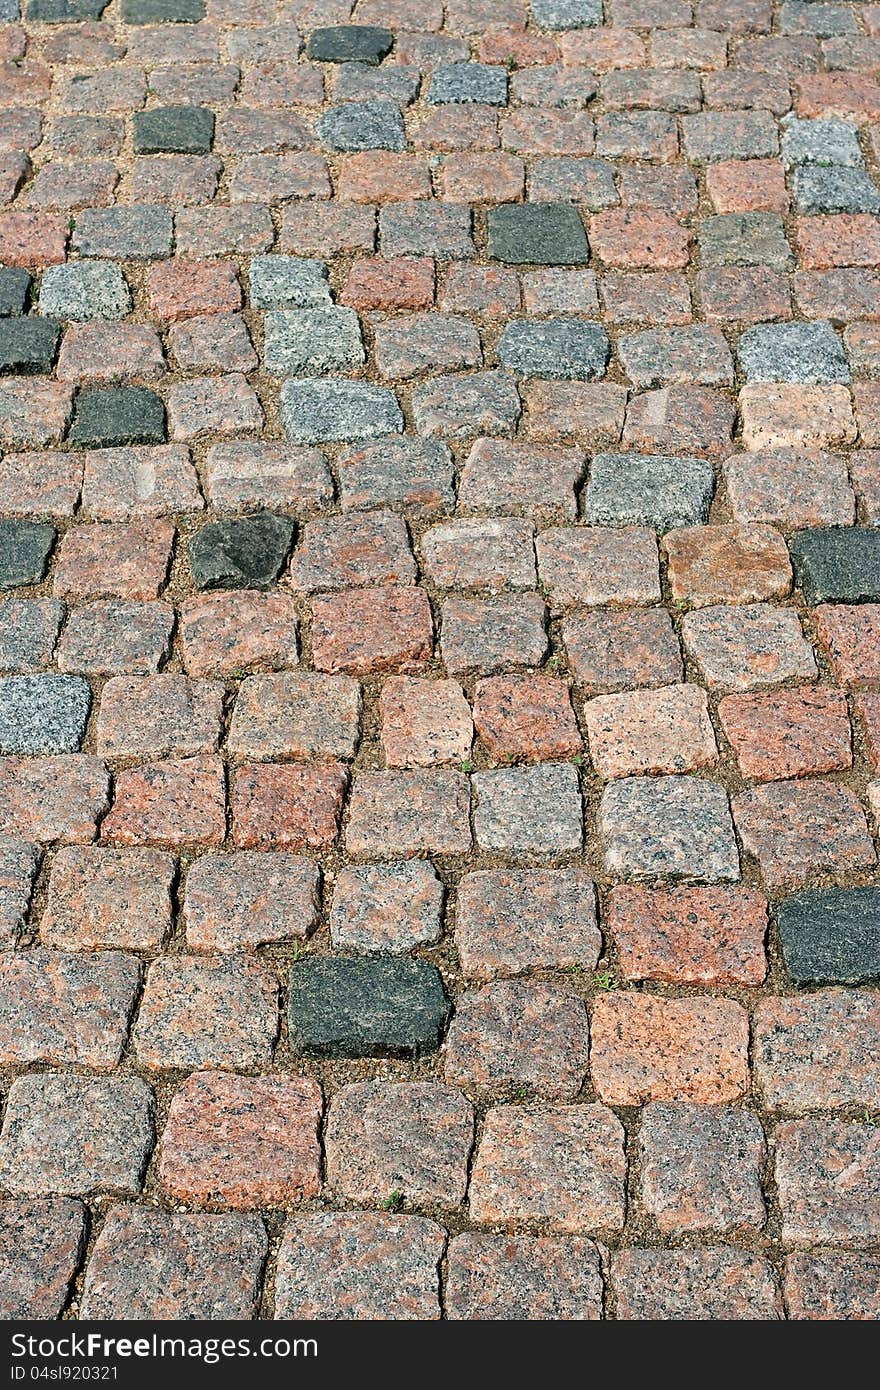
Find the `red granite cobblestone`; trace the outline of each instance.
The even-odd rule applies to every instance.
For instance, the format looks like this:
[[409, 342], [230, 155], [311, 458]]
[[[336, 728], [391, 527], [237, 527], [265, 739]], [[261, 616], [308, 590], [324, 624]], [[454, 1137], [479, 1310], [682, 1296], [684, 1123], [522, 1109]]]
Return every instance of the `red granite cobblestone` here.
[[[880, 820], [880, 202], [880, 5], [779, 0], [32, 0], [0, 0], [0, 1187], [0, 1317], [45, 1319], [876, 1320], [880, 1034], [870, 917]], [[332, 52], [346, 42], [377, 46], [369, 61]]]

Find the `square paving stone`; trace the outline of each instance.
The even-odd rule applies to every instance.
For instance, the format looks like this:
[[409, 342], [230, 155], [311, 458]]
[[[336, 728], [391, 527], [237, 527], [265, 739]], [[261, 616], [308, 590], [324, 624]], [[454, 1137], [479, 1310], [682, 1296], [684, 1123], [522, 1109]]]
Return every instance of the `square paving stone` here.
[[333, 372], [344, 372], [363, 364], [365, 356], [358, 316], [352, 309], [332, 307], [298, 310], [270, 310], [265, 317], [265, 341], [264, 358], [266, 372], [277, 375], [302, 376], [321, 376]]
[[203, 855], [193, 863], [187, 876], [185, 910], [187, 944], [192, 950], [237, 951], [275, 942], [307, 939], [318, 923], [319, 868], [304, 857], [282, 851], [270, 852], [240, 851], [215, 855]]
[[394, 391], [360, 381], [339, 379], [322, 381], [286, 381], [281, 388], [281, 419], [288, 437], [292, 442], [305, 445], [336, 442], [358, 443], [402, 432], [404, 427], [404, 419]]
[[604, 1102], [617, 1106], [632, 1106], [651, 1101], [692, 1101], [700, 1105], [740, 1099], [749, 1088], [749, 1023], [747, 1011], [735, 1000], [708, 996], [670, 998], [634, 990], [601, 992], [593, 1000], [590, 1067], [593, 1084]]
[[472, 846], [470, 823], [470, 781], [464, 773], [447, 768], [433, 768], [429, 770], [403, 771], [359, 771], [356, 776], [351, 800], [346, 842], [349, 854], [374, 859], [421, 854], [467, 854]]
[[153, 1093], [146, 1083], [137, 1077], [94, 1078], [82, 1075], [43, 1073], [18, 1077], [10, 1087], [0, 1144], [0, 1184], [13, 1194], [53, 1194], [84, 1197], [99, 1193], [137, 1194], [141, 1191], [147, 1164], [155, 1139]]
[[420, 1056], [437, 1050], [451, 1009], [437, 968], [425, 961], [409, 959], [377, 960], [334, 958], [313, 958], [296, 964], [290, 972], [288, 1014], [290, 1044], [296, 1055], [318, 1057]]
[[143, 969], [138, 958], [115, 951], [68, 952], [33, 947], [0, 955], [0, 1059], [4, 1065], [83, 1066], [102, 1072], [112, 1071], [121, 1061]]
[[346, 867], [341, 870], [335, 883], [329, 923], [332, 943], [338, 949], [376, 953], [401, 954], [418, 945], [436, 942], [441, 935], [444, 888], [430, 863], [419, 858], [392, 863]]
[[605, 845], [606, 870], [628, 879], [670, 878], [700, 882], [738, 881], [740, 874], [739, 857], [726, 790], [717, 783], [692, 777], [671, 775], [654, 777], [630, 777], [608, 784], [602, 796], [599, 814], [599, 830]]
[[445, 436], [454, 440], [480, 435], [512, 435], [520, 416], [522, 408], [513, 375], [502, 370], [436, 377], [413, 388], [412, 404], [417, 433], [423, 436]]
[[250, 262], [249, 278], [252, 306], [256, 308], [278, 308], [299, 309], [330, 305], [332, 301], [326, 262], [317, 259], [279, 255], [255, 255]]
[[542, 28], [557, 30], [572, 30], [589, 27], [601, 26], [603, 22], [603, 7], [602, 0], [532, 0], [531, 11], [535, 24]]
[[352, 452], [344, 452], [337, 461], [341, 505], [344, 510], [384, 505], [398, 506], [407, 511], [431, 513], [448, 513], [453, 509], [455, 501], [453, 457], [447, 445], [441, 441], [392, 437]]
[[378, 99], [365, 102], [349, 102], [328, 108], [315, 122], [315, 131], [322, 144], [331, 151], [344, 152], [375, 150], [404, 151], [406, 147], [406, 134], [401, 109], [395, 102]]
[[160, 1156], [159, 1177], [163, 1189], [180, 1203], [219, 1205], [240, 1210], [284, 1208], [317, 1196], [321, 1186], [318, 1129], [323, 1108], [321, 1087], [310, 1077], [277, 1075], [244, 1076], [217, 1069], [192, 1073], [171, 1099]]
[[784, 960], [789, 974], [796, 984], [853, 984], [880, 978], [880, 889], [873, 887], [818, 889], [788, 898], [777, 906], [775, 914]]
[[507, 73], [504, 67], [472, 62], [438, 64], [432, 71], [426, 100], [434, 105], [473, 103], [488, 105], [503, 106], [507, 104]]
[[709, 462], [693, 457], [652, 456], [633, 453], [597, 454], [592, 461], [588, 483], [584, 496], [584, 518], [591, 524], [630, 525], [648, 525], [662, 531], [680, 527], [707, 524], [715, 484], [713, 469]]
[[627, 1165], [624, 1149], [625, 1132], [613, 1111], [600, 1104], [566, 1105], [502, 1105], [489, 1109], [474, 1163], [470, 1191], [470, 1220], [479, 1225], [514, 1227], [527, 1223], [540, 1223], [551, 1231], [565, 1233], [623, 1229]]
[[173, 236], [173, 221], [171, 209], [160, 204], [86, 208], [77, 216], [72, 246], [81, 256], [114, 258], [143, 261], [165, 258], [171, 255]]
[[757, 861], [768, 889], [774, 894], [787, 887], [800, 887], [824, 873], [844, 874], [875, 865], [877, 856], [863, 807], [856, 793], [844, 783], [815, 778], [774, 782], [754, 787], [733, 797], [733, 814], [743, 849]]
[[835, 1117], [816, 1116], [782, 1123], [776, 1130], [775, 1175], [783, 1219], [782, 1240], [789, 1246], [843, 1245], [876, 1247], [880, 1232], [880, 1150], [876, 1126]]
[[841, 342], [830, 323], [825, 320], [807, 323], [759, 324], [748, 329], [739, 337], [736, 350], [740, 367], [747, 382], [785, 382], [805, 384], [848, 383], [851, 379], [850, 369]]
[[[599, 1252], [591, 1239], [579, 1236], [539, 1236], [479, 1233], [464, 1233], [455, 1237], [449, 1245], [446, 1297], [447, 1318], [451, 1320], [599, 1320], [602, 1316], [602, 1279]], [[533, 3], [533, 14], [539, 7]]]
[[465, 874], [459, 885], [456, 910], [455, 938], [464, 971], [470, 977], [484, 981], [497, 976], [527, 974], [536, 969], [594, 969], [601, 950], [601, 937], [596, 920], [596, 886], [584, 871], [576, 869], [517, 870], [481, 871]]
[[786, 1257], [784, 1292], [789, 1320], [813, 1320], [832, 1321], [853, 1320], [876, 1321], [880, 1312], [880, 1257], [869, 1252], [821, 1251], [794, 1253]]
[[444, 1077], [472, 1096], [505, 1098], [511, 1088], [526, 1087], [529, 1093], [553, 1100], [573, 1100], [581, 1090], [588, 1068], [588, 1026], [585, 1005], [580, 996], [533, 980], [499, 980], [459, 995], [444, 1047]]
[[16, 267], [0, 267], [0, 317], [23, 315], [25, 311], [32, 282], [32, 277], [26, 270]]
[[213, 112], [201, 106], [189, 105], [177, 105], [136, 112], [134, 116], [134, 148], [136, 154], [150, 154], [173, 153], [199, 155], [210, 153], [213, 143], [215, 120]]
[[[250, 676], [244, 679], [239, 689], [228, 737], [228, 747], [233, 756], [261, 759], [281, 757], [304, 759], [354, 759], [359, 739], [361, 703], [359, 683], [345, 676], [306, 672], [287, 672], [278, 674]], [[102, 713], [107, 700], [106, 686]]]
[[713, 266], [751, 266], [762, 265], [780, 271], [792, 269], [795, 259], [787, 240], [781, 216], [773, 213], [751, 212], [750, 213], [726, 214], [704, 218], [700, 227], [700, 245], [703, 268]]
[[658, 1101], [644, 1108], [638, 1143], [642, 1161], [640, 1184], [642, 1201], [662, 1233], [696, 1231], [728, 1234], [743, 1226], [763, 1227], [766, 1213], [760, 1178], [767, 1148], [760, 1121], [750, 1112], [733, 1107]]
[[874, 602], [880, 600], [880, 529], [865, 527], [828, 527], [801, 531], [794, 536], [790, 548], [797, 584], [803, 591], [806, 602], [811, 606], [821, 603], [851, 603]]
[[22, 520], [0, 519], [0, 589], [10, 589], [39, 583], [44, 578], [49, 557], [56, 538], [56, 532], [51, 525]]
[[55, 359], [60, 333], [60, 325], [53, 319], [37, 317], [21, 316], [0, 321], [0, 372], [39, 373], [46, 374], [51, 371]]
[[721, 886], [703, 887], [619, 885], [612, 888], [607, 919], [608, 930], [616, 943], [621, 971], [627, 980], [649, 980], [717, 986], [745, 984], [760, 985], [766, 974], [767, 903], [757, 890]]
[[713, 606], [685, 613], [682, 625], [682, 635], [687, 652], [696, 663], [703, 680], [710, 689], [749, 690], [777, 684], [790, 678], [815, 679], [817, 671], [813, 650], [804, 637], [797, 612], [793, 608], [757, 603]]
[[98, 319], [122, 319], [132, 310], [132, 299], [128, 284], [120, 268], [113, 261], [87, 260], [49, 267], [44, 274], [40, 290], [39, 305], [41, 313], [79, 321]]
[[390, 52], [393, 42], [393, 34], [385, 27], [365, 25], [340, 25], [315, 28], [310, 35], [307, 48], [308, 59], [320, 62], [343, 63], [355, 62], [376, 65]]
[[79, 675], [40, 674], [10, 676], [0, 679], [0, 751], [4, 754], [24, 754], [33, 755], [77, 752], [81, 747], [91, 706], [91, 690], [86, 681]]
[[49, 1198], [44, 1200], [14, 1199], [4, 1201], [0, 1208], [0, 1316], [5, 1320], [39, 1319], [46, 1320], [59, 1318], [67, 1302], [70, 1288], [86, 1243], [85, 1209], [79, 1201], [60, 1198]]
[[70, 432], [70, 442], [75, 448], [95, 449], [137, 444], [163, 444], [166, 439], [165, 406], [160, 396], [145, 387], [120, 387], [78, 392], [76, 397], [73, 423]]
[[190, 1069], [214, 1066], [246, 1071], [268, 1067], [278, 1032], [278, 992], [274, 977], [252, 958], [224, 955], [212, 957], [179, 955], [155, 960], [149, 968], [132, 1040], [140, 1064], [151, 1069], [173, 1068]]
[[700, 324], [646, 330], [621, 336], [618, 343], [618, 354], [624, 371], [634, 386], [641, 390], [661, 388], [670, 384], [684, 384], [733, 386], [734, 376], [733, 363], [726, 340], [720, 330]]
[[345, 1086], [335, 1094], [328, 1112], [325, 1134], [327, 1182], [335, 1195], [346, 1201], [379, 1205], [394, 1191], [411, 1207], [461, 1208], [468, 1181], [468, 1163], [474, 1140], [474, 1111], [466, 1097], [453, 1087], [418, 1081], [393, 1084], [376, 1081]]
[[48, 24], [100, 19], [110, 0], [28, 0], [26, 14], [28, 21]]
[[604, 375], [610, 356], [610, 345], [607, 333], [600, 324], [572, 318], [558, 318], [538, 321], [519, 320], [508, 323], [498, 342], [498, 360], [507, 368], [524, 376], [535, 376], [555, 380], [591, 380]]
[[500, 769], [478, 773], [472, 778], [477, 801], [473, 819], [480, 848], [521, 855], [545, 856], [580, 850], [583, 831], [583, 813], [577, 769], [569, 764], [545, 764], [540, 766]]
[[678, 1249], [628, 1249], [617, 1252], [613, 1258], [612, 1279], [616, 1297], [616, 1316], [618, 1320], [658, 1321], [663, 1320], [780, 1320], [783, 1316], [782, 1302], [771, 1264], [763, 1256], [726, 1246], [714, 1248]]
[[797, 1113], [815, 1109], [838, 1109], [859, 1105], [875, 1111], [880, 1105], [880, 996], [872, 990], [834, 988], [781, 997], [765, 997], [756, 1003], [753, 1018], [753, 1068], [755, 1089], [770, 1110]]
[[864, 163], [858, 139], [858, 126], [853, 122], [835, 118], [801, 119], [790, 113], [781, 120], [782, 134], [782, 158], [785, 165], [809, 165], [847, 167], [859, 167]]
[[563, 265], [579, 265], [588, 263], [590, 252], [586, 231], [576, 208], [568, 204], [510, 204], [488, 209], [487, 216], [490, 257], [512, 264]]
[[121, 17], [124, 23], [134, 25], [159, 24], [163, 22], [196, 24], [205, 18], [205, 0], [122, 0]]
[[72, 952], [113, 947], [123, 950], [151, 952], [161, 947], [170, 930], [172, 921], [171, 887], [177, 871], [174, 857], [161, 851], [145, 848], [118, 850], [86, 845], [59, 848], [52, 864], [46, 907], [40, 926], [41, 940], [47, 945]]
[[209, 524], [196, 533], [188, 543], [190, 565], [196, 587], [201, 590], [224, 589], [267, 589], [274, 583], [285, 563], [293, 542], [294, 524], [289, 517], [268, 512], [259, 512], [248, 516]]
[[81, 1318], [107, 1320], [243, 1320], [257, 1315], [268, 1241], [263, 1221], [257, 1214], [168, 1213], [150, 1208], [117, 1206], [110, 1209], [90, 1257], [79, 1310]]
[[794, 171], [793, 186], [796, 209], [802, 215], [852, 214], [876, 214], [880, 209], [880, 193], [868, 173], [862, 169], [799, 168]]
[[366, 1212], [321, 1211], [292, 1219], [286, 1227], [279, 1252], [275, 1296], [275, 1317], [279, 1319], [338, 1320], [440, 1320], [438, 1268], [447, 1235], [441, 1226], [421, 1216]]

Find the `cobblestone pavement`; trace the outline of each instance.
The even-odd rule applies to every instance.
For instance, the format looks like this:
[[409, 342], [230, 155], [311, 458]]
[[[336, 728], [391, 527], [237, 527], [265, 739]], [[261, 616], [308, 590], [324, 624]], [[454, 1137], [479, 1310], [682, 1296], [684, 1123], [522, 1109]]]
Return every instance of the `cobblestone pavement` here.
[[880, 799], [880, 5], [727, 0], [356, 0], [161, 0], [22, 0], [0, 0], [0, 1086], [0, 1309], [5, 1317], [613, 1318], [876, 1318], [880, 1309], [880, 904], [875, 836]]

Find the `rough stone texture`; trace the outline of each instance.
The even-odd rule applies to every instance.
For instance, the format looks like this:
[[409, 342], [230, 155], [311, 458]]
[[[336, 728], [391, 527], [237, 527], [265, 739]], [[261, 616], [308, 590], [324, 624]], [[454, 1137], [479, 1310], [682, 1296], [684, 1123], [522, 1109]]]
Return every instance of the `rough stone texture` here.
[[768, 888], [775, 892], [788, 885], [799, 885], [825, 872], [840, 874], [849, 870], [872, 866], [876, 861], [876, 854], [861, 804], [853, 792], [844, 785], [816, 779], [808, 782], [787, 781], [775, 782], [740, 794], [733, 799], [733, 815], [745, 851], [756, 859]]
[[305, 858], [283, 851], [272, 853], [240, 852], [205, 856], [192, 863], [186, 882], [185, 916], [187, 945], [193, 950], [235, 951], [278, 942], [307, 939], [317, 924], [318, 868]]
[[754, 1070], [756, 1082], [769, 1108], [796, 1113], [812, 1109], [860, 1105], [875, 1108], [880, 1101], [877, 1064], [880, 1057], [880, 1002], [872, 992], [836, 988], [801, 997], [763, 1000], [756, 1008], [754, 1018]]
[[876, 1320], [878, 1315], [878, 1291], [880, 1287], [880, 1262], [875, 1255], [829, 1251], [813, 1253], [798, 1252], [786, 1257], [784, 1295], [789, 1319], [834, 1321], [845, 1320]]
[[417, 1056], [436, 1050], [450, 1009], [438, 971], [426, 962], [408, 959], [375, 961], [317, 958], [296, 964], [290, 974], [288, 1001], [288, 1023], [291, 1046], [299, 1055], [320, 1057]]
[[693, 887], [651, 888], [634, 885], [619, 885], [612, 890], [608, 924], [616, 944], [622, 974], [630, 980], [652, 979], [672, 983], [732, 985], [761, 983], [766, 973], [764, 943], [767, 930], [767, 904], [755, 890], [725, 887]]
[[395, 1191], [407, 1205], [455, 1209], [463, 1204], [468, 1177], [468, 1162], [473, 1143], [474, 1119], [472, 1107], [458, 1089], [426, 1082], [394, 1084], [373, 1082], [350, 1085], [337, 1093], [329, 1109], [325, 1133], [327, 1183], [338, 1199], [363, 1203], [380, 1203]]
[[593, 766], [603, 779], [651, 773], [684, 773], [710, 766], [716, 761], [718, 752], [708, 710], [705, 692], [695, 686], [683, 685], [629, 694], [599, 696], [587, 702], [584, 711]]
[[596, 891], [592, 880], [580, 869], [479, 871], [465, 875], [459, 883], [455, 940], [465, 974], [480, 980], [499, 975], [519, 975], [542, 969], [593, 969], [598, 959], [602, 940], [596, 923]]
[[713, 468], [706, 462], [695, 458], [623, 453], [594, 455], [584, 498], [585, 519], [592, 524], [631, 525], [650, 525], [664, 532], [675, 527], [703, 524], [708, 521], [708, 512], [714, 489]]
[[478, 844], [484, 849], [506, 852], [519, 856], [547, 856], [580, 849], [582, 840], [582, 807], [577, 772], [574, 767], [561, 764], [544, 764], [539, 766], [489, 771], [476, 774], [474, 778], [475, 801], [474, 824]]
[[876, 1131], [871, 1125], [834, 1118], [817, 1117], [788, 1121], [778, 1126], [775, 1136], [776, 1145], [775, 1174], [783, 1220], [782, 1237], [788, 1246], [843, 1245], [858, 1247], [876, 1245], [880, 1216], [877, 1192], [878, 1165]]
[[130, 950], [149, 951], [161, 947], [170, 930], [172, 919], [171, 889], [176, 867], [171, 855], [148, 847], [119, 850], [85, 846], [58, 849], [52, 863], [46, 908], [40, 924], [41, 940], [47, 945], [67, 950], [98, 950], [108, 947]]
[[444, 1071], [447, 1080], [474, 1095], [499, 1094], [509, 1087], [522, 1087], [551, 1099], [572, 1099], [578, 1094], [586, 1074], [588, 1047], [586, 1010], [578, 996], [528, 981], [502, 981], [461, 996], [445, 1044]]
[[4, 754], [56, 754], [76, 752], [81, 747], [91, 706], [91, 690], [80, 676], [41, 674], [12, 676], [0, 679], [0, 751]]
[[134, 1207], [113, 1207], [108, 1214], [90, 1260], [80, 1307], [81, 1317], [92, 1319], [203, 1320], [254, 1318], [258, 1309], [262, 1271], [268, 1248], [266, 1232], [260, 1217], [234, 1214], [179, 1214]]
[[203, 527], [189, 543], [190, 564], [196, 586], [201, 589], [269, 588], [283, 567], [292, 543], [294, 528], [289, 518], [268, 512], [261, 512], [234, 520], [213, 523]]
[[252, 759], [294, 758], [303, 760], [349, 759], [354, 757], [359, 739], [361, 702], [359, 684], [348, 677], [296, 672], [250, 676], [240, 686], [227, 742], [230, 751], [236, 756]]
[[623, 1145], [624, 1131], [613, 1112], [599, 1104], [511, 1106], [489, 1109], [472, 1168], [470, 1203], [471, 1218], [477, 1225], [512, 1226], [538, 1222], [551, 1231], [567, 1233], [620, 1229], [623, 1223], [626, 1164]]
[[80, 1202], [63, 1198], [31, 1199], [22, 1198], [5, 1200], [0, 1210], [4, 1254], [0, 1263], [0, 1311], [4, 1320], [58, 1319], [67, 1303], [70, 1287], [85, 1245], [85, 1211]]
[[762, 1227], [766, 1215], [760, 1179], [767, 1149], [761, 1124], [750, 1112], [732, 1107], [671, 1103], [654, 1103], [645, 1108], [638, 1139], [641, 1161], [640, 1198], [659, 1230], [665, 1233], [692, 1231], [728, 1234], [744, 1226]]
[[674, 775], [661, 777], [625, 777], [608, 785], [602, 795], [599, 814], [599, 829], [605, 844], [606, 869], [623, 877], [637, 879], [669, 878], [713, 882], [737, 880], [740, 875], [739, 858], [725, 789], [712, 781]]
[[805, 530], [792, 539], [791, 550], [796, 582], [803, 591], [806, 602], [811, 606], [826, 602], [853, 603], [876, 601], [880, 598], [880, 533], [871, 528], [830, 528], [825, 529]]
[[589, 246], [582, 222], [575, 209], [568, 204], [534, 203], [520, 206], [512, 205], [493, 208], [488, 212], [489, 254], [497, 260], [515, 264], [577, 265], [585, 263], [589, 257]]
[[816, 688], [802, 688], [771, 694], [725, 696], [719, 703], [718, 714], [725, 735], [733, 747], [743, 777], [762, 781], [844, 769], [852, 765], [851, 731], [845, 697], [839, 692]]
[[86, 1197], [98, 1192], [126, 1195], [139, 1194], [154, 1141], [153, 1097], [150, 1088], [138, 1077], [91, 1078], [79, 1075], [34, 1073], [17, 1078], [10, 1088], [0, 1145], [0, 1183], [13, 1194], [54, 1194]]
[[0, 956], [0, 1058], [5, 1065], [82, 1065], [97, 1071], [110, 1071], [120, 1063], [127, 1037], [129, 1020], [141, 979], [141, 965], [135, 958], [111, 951], [92, 954], [47, 951], [39, 947]]
[[434, 1320], [440, 1317], [438, 1265], [446, 1243], [444, 1229], [424, 1217], [325, 1211], [292, 1219], [286, 1228], [279, 1253], [276, 1281], [275, 1317], [285, 1319], [362, 1320]]
[[[875, 1190], [880, 958], [876, 836], [880, 814], [880, 6], [786, 0], [0, 0], [0, 1050], [6, 1142], [29, 1111], [1, 1206], [0, 1316], [74, 1319], [508, 1319], [876, 1318], [880, 1311]], [[830, 1119], [864, 1128], [864, 1152], [837, 1146]], [[49, 1086], [60, 1100], [19, 1104], [20, 1088]], [[320, 1081], [331, 1106], [326, 1166]], [[801, 1153], [788, 1124], [814, 1126]]]
[[193, 1073], [174, 1095], [169, 1110], [160, 1157], [159, 1176], [163, 1189], [179, 1202], [217, 1204], [239, 1210], [291, 1207], [302, 1199], [315, 1197], [321, 1188], [318, 1128], [323, 1105], [320, 1085], [306, 1077], [265, 1076], [249, 1077], [207, 1071]]
[[403, 431], [403, 418], [394, 393], [386, 388], [353, 381], [328, 380], [319, 382], [289, 381], [284, 383], [281, 393], [281, 411], [283, 424], [289, 439], [294, 443], [307, 445], [334, 442], [358, 443]]
[[356, 866], [342, 870], [336, 881], [330, 918], [330, 933], [334, 946], [340, 949], [376, 953], [385, 951], [402, 954], [414, 946], [435, 942], [440, 936], [444, 889], [429, 863], [419, 860], [408, 860], [392, 864]]
[[151, 1069], [189, 1069], [213, 1065], [247, 1071], [268, 1065], [278, 1030], [278, 997], [276, 984], [262, 966], [250, 960], [241, 961], [227, 956], [212, 958], [178, 956], [154, 962], [149, 968], [132, 1041], [141, 1064]]
[[670, 588], [674, 599], [696, 607], [726, 602], [750, 602], [785, 598], [791, 589], [792, 574], [786, 543], [774, 528], [767, 526], [716, 526], [692, 527], [668, 532], [663, 540], [668, 559]]
[[783, 1316], [782, 1302], [770, 1264], [762, 1256], [728, 1247], [687, 1250], [633, 1249], [619, 1252], [613, 1259], [612, 1284], [615, 1293], [617, 1318], [625, 1320], [777, 1320]]
[[812, 649], [804, 637], [796, 612], [789, 608], [775, 608], [766, 603], [738, 607], [719, 605], [686, 614], [682, 624], [682, 635], [686, 651], [696, 663], [708, 688], [745, 691], [777, 684], [791, 678], [816, 678], [817, 668]]
[[796, 984], [854, 984], [880, 977], [880, 894], [875, 887], [816, 890], [787, 898], [776, 907], [775, 915], [784, 961], [789, 974]]
[[736, 1100], [747, 1091], [749, 1075], [748, 1043], [749, 1037], [748, 1016], [742, 1006], [731, 1000], [712, 997], [677, 999], [628, 992], [597, 997], [591, 1017], [591, 1077], [601, 1099], [612, 1105], [637, 1105], [652, 1101], [692, 1101], [703, 1104]]

